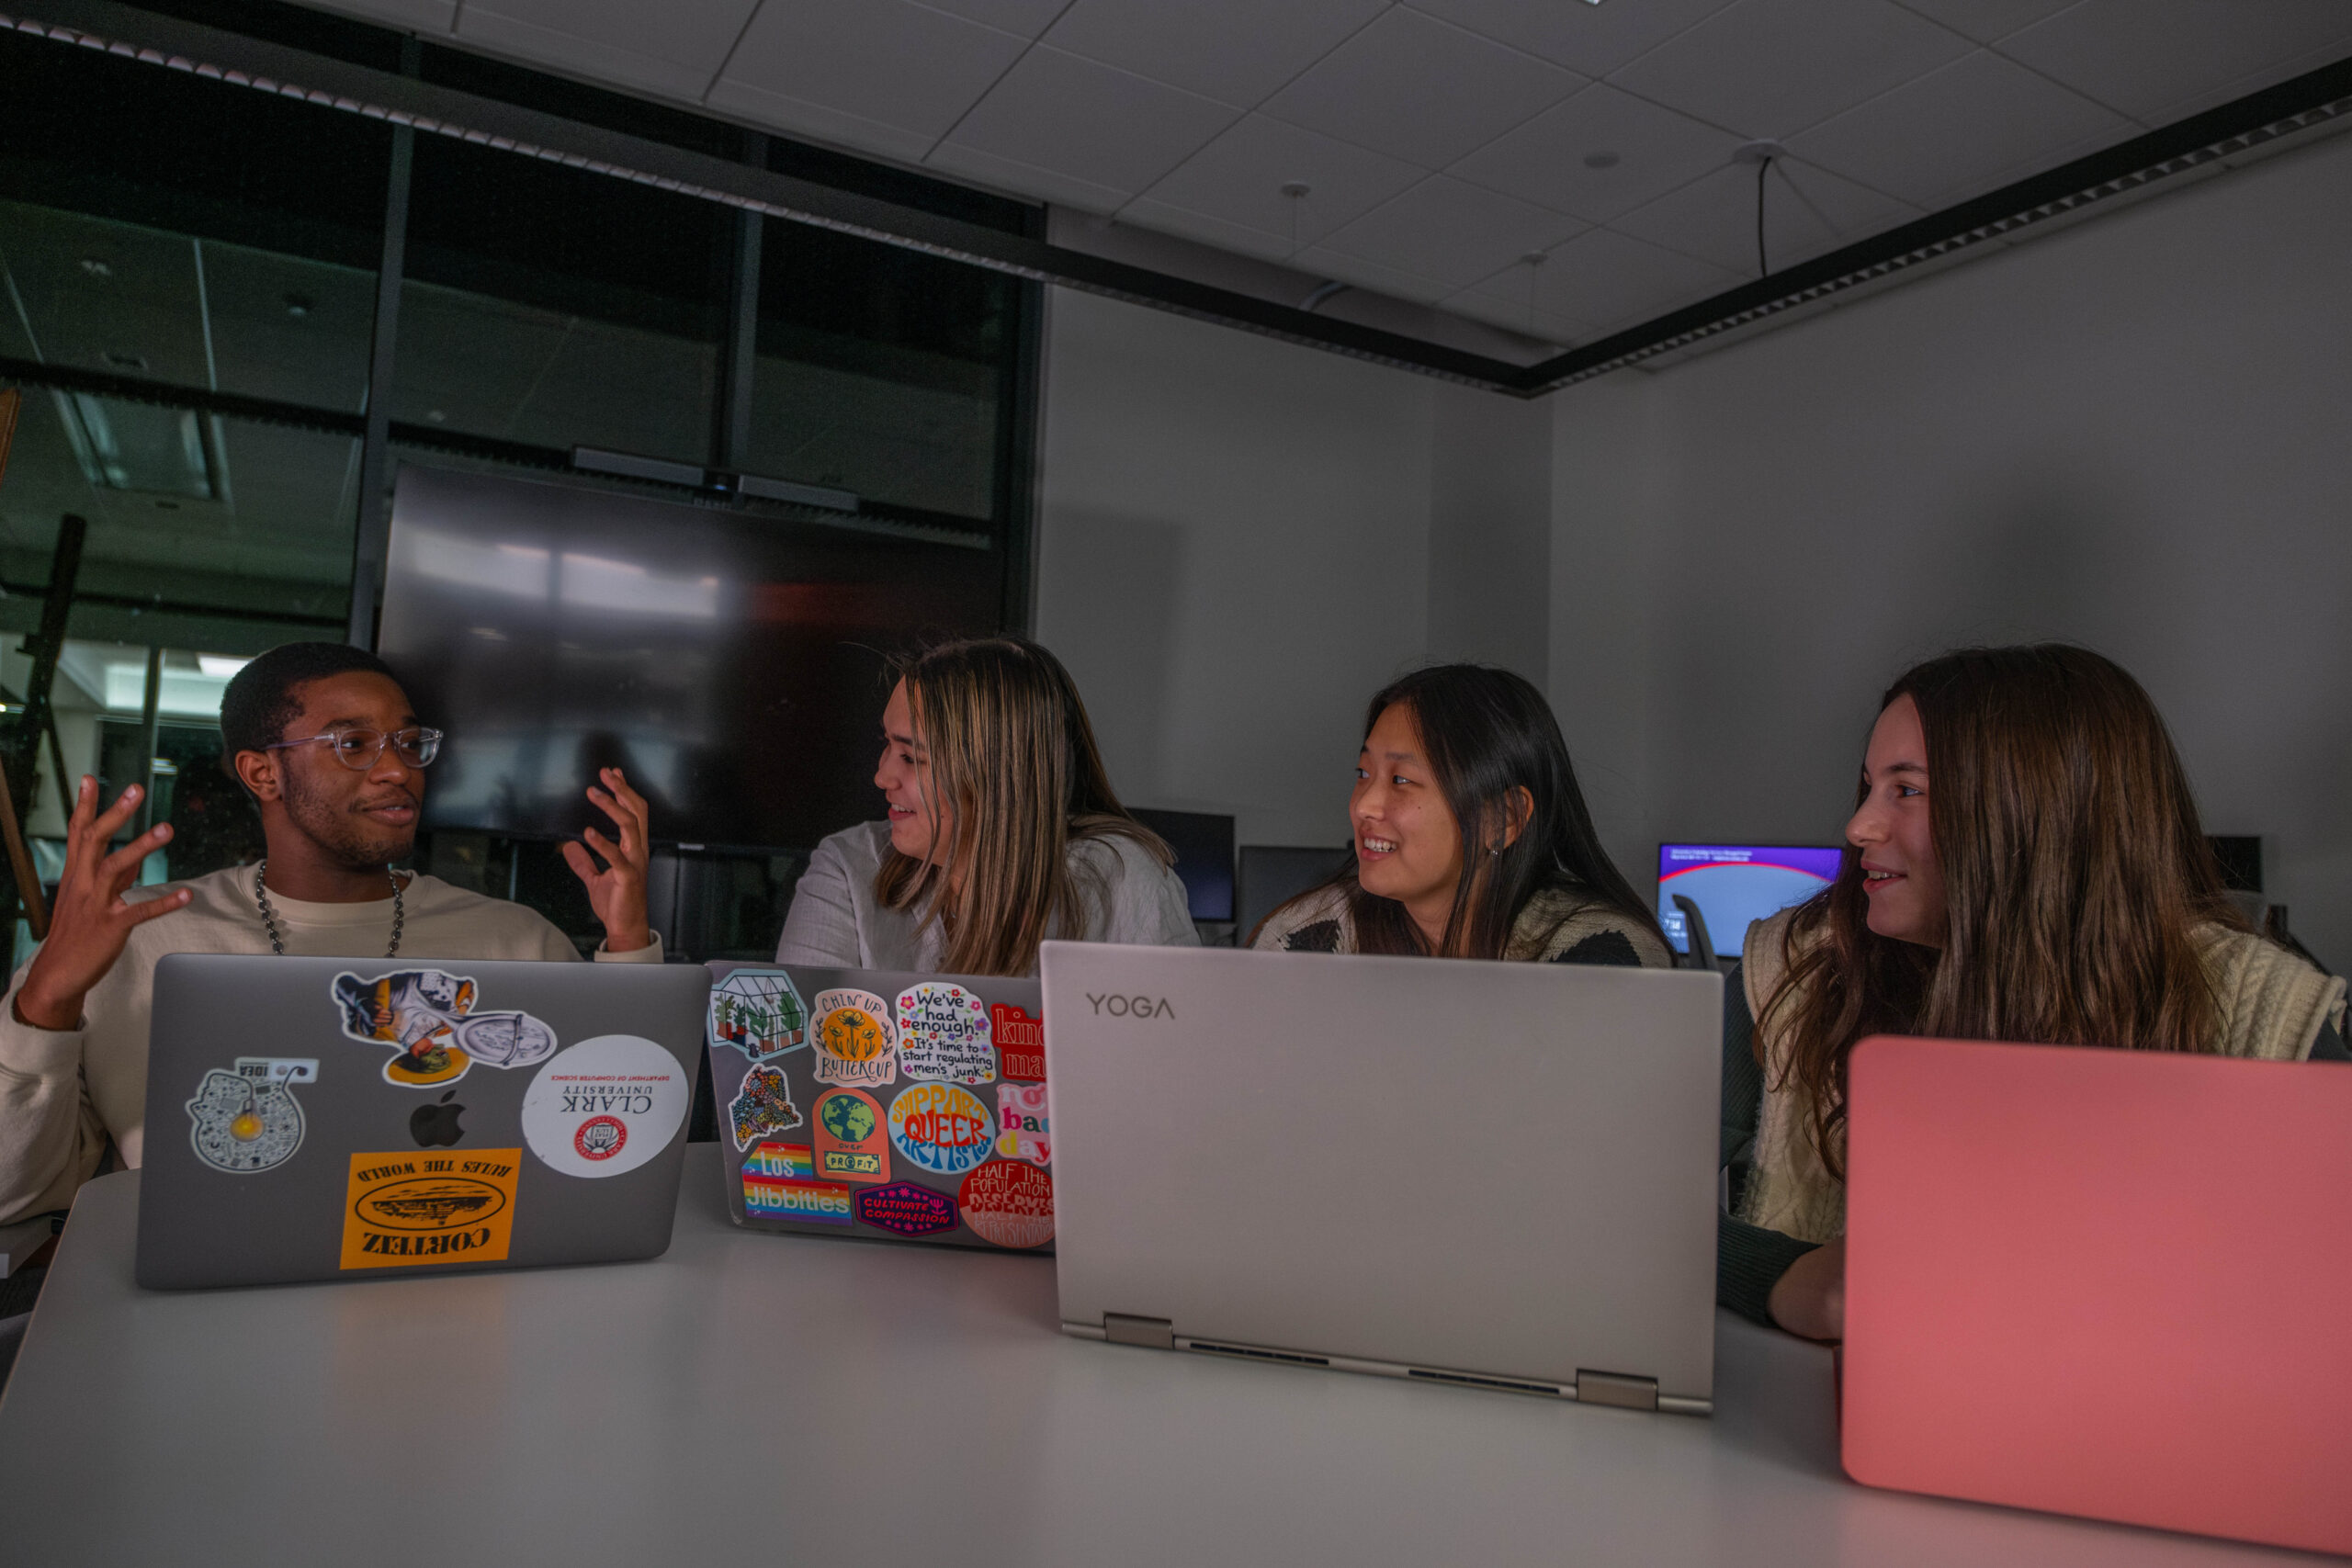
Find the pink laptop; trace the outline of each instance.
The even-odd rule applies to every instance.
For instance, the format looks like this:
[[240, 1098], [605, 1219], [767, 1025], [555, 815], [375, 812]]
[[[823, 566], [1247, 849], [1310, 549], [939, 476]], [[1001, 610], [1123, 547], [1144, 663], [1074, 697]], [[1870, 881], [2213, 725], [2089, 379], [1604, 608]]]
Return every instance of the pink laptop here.
[[1862, 1483], [2320, 1551], [2352, 1553], [2352, 1066], [2280, 1064], [2154, 1053], [1879, 1037], [1860, 1043], [1851, 1058], [1847, 1312], [1842, 1396], [1843, 1467]]

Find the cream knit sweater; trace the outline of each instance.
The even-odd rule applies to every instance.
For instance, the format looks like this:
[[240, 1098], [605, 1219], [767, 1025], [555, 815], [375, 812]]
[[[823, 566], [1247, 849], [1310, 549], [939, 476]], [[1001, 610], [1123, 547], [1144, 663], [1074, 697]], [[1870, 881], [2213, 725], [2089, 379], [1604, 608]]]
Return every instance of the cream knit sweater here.
[[[185, 882], [134, 889], [125, 896], [135, 902], [186, 886], [194, 894], [187, 908], [133, 928], [124, 954], [88, 996], [81, 1028], [60, 1032], [37, 1029], [17, 1020], [14, 1001], [25, 970], [15, 976], [0, 1012], [0, 1224], [69, 1205], [78, 1186], [96, 1173], [109, 1140], [129, 1168], [141, 1163], [148, 1038], [155, 964], [167, 953], [267, 953], [271, 950], [254, 903], [254, 868], [243, 865]], [[555, 926], [533, 910], [417, 874], [405, 886], [401, 960], [578, 960], [578, 951]], [[270, 896], [286, 950], [295, 955], [382, 955], [390, 936], [393, 901], [387, 897], [365, 903], [319, 904]], [[599, 960], [660, 963], [663, 952], [658, 936], [649, 947], [630, 953], [595, 954]]]

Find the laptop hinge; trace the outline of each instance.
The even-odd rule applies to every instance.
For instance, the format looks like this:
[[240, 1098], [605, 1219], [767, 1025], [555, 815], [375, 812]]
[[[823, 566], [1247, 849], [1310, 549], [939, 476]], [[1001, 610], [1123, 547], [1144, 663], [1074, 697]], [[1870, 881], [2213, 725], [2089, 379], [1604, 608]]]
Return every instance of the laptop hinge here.
[[1576, 1375], [1576, 1396], [1579, 1402], [1655, 1412], [1658, 1407], [1658, 1386], [1655, 1378], [1586, 1371], [1580, 1369]]
[[1168, 1349], [1175, 1348], [1171, 1320], [1105, 1313], [1103, 1320], [1106, 1339], [1113, 1343]]

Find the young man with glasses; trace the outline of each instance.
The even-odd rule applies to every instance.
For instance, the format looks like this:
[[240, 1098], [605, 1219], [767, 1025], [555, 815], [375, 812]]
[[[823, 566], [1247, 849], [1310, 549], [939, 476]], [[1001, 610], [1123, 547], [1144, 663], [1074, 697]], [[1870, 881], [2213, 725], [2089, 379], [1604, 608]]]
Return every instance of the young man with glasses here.
[[[371, 654], [342, 644], [294, 643], [271, 650], [241, 669], [223, 695], [223, 759], [257, 805], [266, 834], [266, 860], [156, 887], [133, 887], [143, 860], [173, 836], [167, 823], [110, 849], [139, 807], [137, 784], [100, 812], [95, 780], [82, 780], [48, 937], [0, 1008], [0, 1223], [67, 1206], [76, 1187], [96, 1172], [109, 1141], [128, 1168], [141, 1164], [147, 1043], [154, 964], [165, 953], [283, 953], [427, 961], [579, 958], [571, 942], [537, 912], [391, 866], [412, 853], [425, 780], [443, 737], [419, 721], [391, 671]], [[607, 932], [598, 960], [661, 963], [662, 947], [647, 924], [648, 806], [615, 768], [585, 793], [616, 824], [616, 841], [593, 830], [562, 850]]]

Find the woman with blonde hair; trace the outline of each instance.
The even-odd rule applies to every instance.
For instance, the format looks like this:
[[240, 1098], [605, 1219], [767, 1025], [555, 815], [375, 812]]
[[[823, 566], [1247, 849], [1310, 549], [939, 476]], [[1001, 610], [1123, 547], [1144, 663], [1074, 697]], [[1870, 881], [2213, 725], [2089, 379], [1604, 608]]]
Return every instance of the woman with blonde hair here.
[[799, 883], [776, 952], [778, 963], [990, 976], [1035, 974], [1040, 942], [1049, 938], [1158, 945], [1197, 945], [1198, 938], [1167, 846], [1127, 814], [1112, 790], [1077, 688], [1062, 664], [1039, 644], [1001, 636], [939, 645], [903, 663], [882, 718], [884, 747], [874, 782], [885, 795], [888, 817], [833, 834], [820, 844]]
[[1868, 743], [1839, 877], [1815, 899], [1751, 927], [1727, 999], [1723, 1138], [1737, 1199], [1721, 1228], [1717, 1294], [1725, 1306], [1813, 1338], [1843, 1336], [1846, 1068], [1855, 1044], [1876, 1033], [2213, 1054], [2278, 1060], [2344, 1059], [2345, 985], [2255, 931], [2228, 897], [2174, 745], [2148, 694], [2119, 665], [2083, 648], [2046, 644], [1959, 650], [1916, 666], [1888, 689]]

